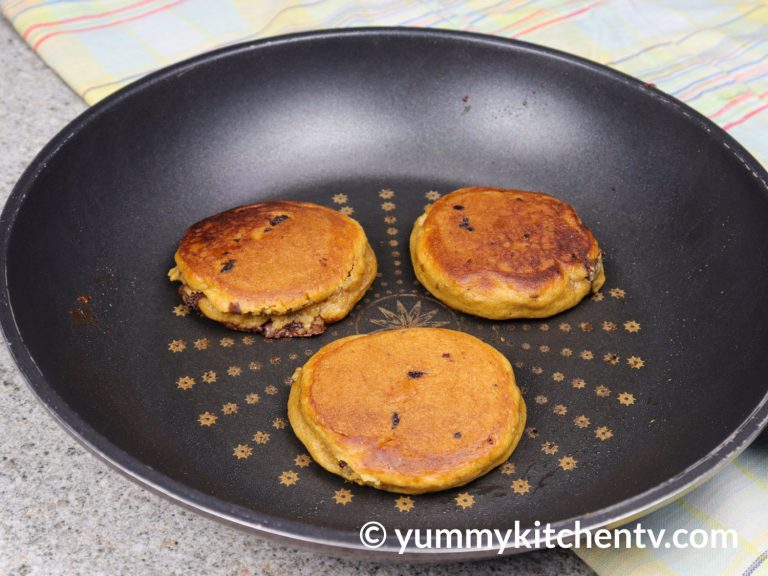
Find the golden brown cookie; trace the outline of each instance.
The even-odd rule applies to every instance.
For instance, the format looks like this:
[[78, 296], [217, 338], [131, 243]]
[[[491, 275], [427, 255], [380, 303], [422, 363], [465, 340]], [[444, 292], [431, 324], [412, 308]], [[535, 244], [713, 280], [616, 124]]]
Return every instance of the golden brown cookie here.
[[294, 431], [316, 461], [327, 470], [355, 482], [394, 492], [417, 494], [460, 486], [486, 473], [508, 459], [520, 439], [525, 424], [526, 410], [510, 364], [505, 357], [491, 346], [466, 333], [436, 328], [407, 328], [346, 337], [326, 345], [295, 373], [288, 404], [288, 415]]
[[236, 330], [258, 332], [272, 338], [311, 335], [324, 332], [325, 325], [344, 318], [373, 282], [377, 267], [375, 256], [360, 225], [350, 217], [325, 207], [305, 202], [271, 201], [235, 208], [202, 220], [190, 227], [181, 242], [175, 255], [176, 266], [169, 271], [170, 280], [183, 282], [180, 291], [185, 302], [210, 318]]
[[601, 251], [595, 238], [570, 204], [546, 194], [507, 189], [471, 187], [457, 190], [439, 199], [417, 219], [410, 237], [410, 253], [417, 278], [435, 296], [449, 306], [464, 312], [491, 319], [539, 318], [551, 316], [574, 306], [587, 294], [597, 291], [605, 281]]

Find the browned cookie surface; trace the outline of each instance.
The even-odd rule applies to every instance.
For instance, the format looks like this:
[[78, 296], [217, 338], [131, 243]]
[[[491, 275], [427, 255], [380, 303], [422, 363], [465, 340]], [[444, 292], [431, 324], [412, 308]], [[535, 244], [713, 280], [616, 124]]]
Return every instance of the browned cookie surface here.
[[546, 194], [504, 189], [471, 187], [458, 190], [441, 198], [418, 219], [411, 236], [411, 252], [416, 274], [429, 290], [449, 305], [463, 311], [491, 318], [542, 317], [551, 315], [575, 305], [584, 295], [599, 288], [604, 280], [600, 249], [595, 238], [570, 204]]
[[343, 319], [368, 288], [376, 275], [376, 259], [361, 226], [353, 219], [337, 211], [308, 202], [272, 201], [235, 208], [204, 219], [190, 227], [181, 241], [175, 256], [176, 265], [169, 273], [171, 280], [182, 282], [181, 293], [185, 302], [210, 318], [234, 329], [262, 333], [268, 337], [307, 336], [323, 332], [325, 324]]
[[324, 347], [297, 373], [289, 402], [289, 417], [296, 433], [319, 463], [327, 469], [357, 482], [397, 492], [416, 493], [459, 486], [485, 473], [507, 459], [519, 440], [525, 421], [525, 407], [508, 361], [491, 346], [465, 333], [433, 328], [411, 328], [343, 338]]

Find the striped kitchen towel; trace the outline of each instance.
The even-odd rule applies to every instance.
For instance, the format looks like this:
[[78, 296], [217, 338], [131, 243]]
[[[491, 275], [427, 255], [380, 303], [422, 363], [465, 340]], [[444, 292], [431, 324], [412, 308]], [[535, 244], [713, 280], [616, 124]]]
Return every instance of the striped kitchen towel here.
[[[706, 483], [661, 509], [621, 528], [633, 530], [638, 523], [644, 530], [652, 530], [656, 537], [662, 539], [659, 548], [650, 547], [648, 537], [643, 537], [645, 548], [636, 546], [626, 549], [580, 548], [576, 553], [602, 576], [690, 575], [701, 576], [719, 575], [768, 576], [768, 433], [764, 433], [738, 458]], [[720, 536], [727, 530], [734, 530], [737, 537], [737, 546], [733, 547]]]
[[[149, 72], [213, 48], [247, 40], [312, 29], [363, 26], [421, 26], [473, 31], [520, 39], [574, 53], [633, 75], [684, 101], [730, 132], [765, 166], [768, 161], [768, 0], [727, 1], [715, 0], [271, 0], [0, 0], [2, 12], [28, 44], [88, 103], [93, 103]], [[709, 482], [676, 502], [640, 520], [643, 527], [657, 529], [735, 528], [739, 535], [739, 548], [734, 550], [680, 549], [579, 550], [579, 554], [601, 575], [650, 574], [710, 575], [741, 574], [768, 575], [768, 440], [764, 438]]]

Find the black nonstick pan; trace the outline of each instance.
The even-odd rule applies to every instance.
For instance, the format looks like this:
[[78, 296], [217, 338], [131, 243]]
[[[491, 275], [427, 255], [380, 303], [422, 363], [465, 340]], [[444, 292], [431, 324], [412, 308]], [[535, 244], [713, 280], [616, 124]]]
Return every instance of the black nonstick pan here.
[[[393, 533], [376, 551], [365, 550], [357, 531], [370, 520], [389, 528], [507, 528], [551, 522], [553, 528], [613, 526], [670, 500], [710, 476], [748, 445], [768, 419], [768, 174], [741, 146], [707, 119], [650, 86], [590, 62], [536, 46], [479, 35], [410, 29], [368, 29], [310, 33], [233, 46], [175, 65], [139, 81], [88, 110], [51, 141], [22, 176], [4, 210], [0, 227], [0, 320], [16, 361], [50, 414], [97, 455], [140, 484], [203, 513], [257, 533], [333, 551], [394, 557], [399, 545]], [[345, 483], [311, 461], [287, 424], [286, 403], [292, 372], [320, 347], [340, 336], [402, 326], [442, 326], [473, 333], [509, 356], [529, 407], [528, 429], [509, 463], [464, 487], [430, 495], [405, 497]], [[273, 341], [228, 330], [185, 309], [167, 275], [176, 245], [188, 226], [206, 216], [242, 204], [277, 198], [307, 200], [346, 211], [362, 223], [378, 256], [381, 275], [351, 314], [319, 337]], [[472, 184], [548, 192], [573, 204], [605, 250], [606, 287], [571, 310], [547, 320], [491, 322], [448, 310], [416, 284], [406, 247], [411, 225], [426, 205], [453, 189]], [[434, 559], [495, 555], [496, 550], [423, 550], [410, 546], [407, 556]]]

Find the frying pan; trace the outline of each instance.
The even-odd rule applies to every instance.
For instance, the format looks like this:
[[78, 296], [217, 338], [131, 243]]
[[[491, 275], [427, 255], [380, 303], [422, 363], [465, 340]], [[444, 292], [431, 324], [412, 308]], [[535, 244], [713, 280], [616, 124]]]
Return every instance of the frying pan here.
[[[366, 551], [358, 537], [360, 526], [373, 519], [390, 528], [506, 528], [550, 522], [553, 528], [616, 526], [681, 494], [714, 473], [750, 443], [767, 422], [768, 317], [768, 175], [741, 146], [707, 119], [649, 85], [576, 57], [524, 43], [462, 33], [408, 29], [363, 29], [302, 34], [233, 46], [183, 62], [146, 77], [83, 113], [47, 145], [20, 179], [3, 212], [0, 243], [0, 317], [11, 351], [33, 390], [58, 422], [94, 453], [132, 479], [182, 505], [259, 534], [333, 551], [392, 557], [399, 546], [393, 534], [375, 551]], [[510, 357], [529, 407], [528, 430], [509, 463], [464, 487], [410, 498], [345, 483], [312, 463], [286, 423], [286, 402], [292, 371], [321, 346], [341, 336], [403, 326], [443, 326], [473, 333]], [[176, 244], [190, 223], [230, 207], [276, 197], [306, 200], [341, 209], [361, 221], [379, 258], [381, 274], [351, 315], [316, 338], [273, 341], [230, 331], [181, 307], [175, 286], [166, 279]], [[416, 284], [406, 250], [411, 223], [437, 197], [464, 185], [486, 185], [548, 192], [574, 205], [606, 251], [607, 286], [571, 310], [546, 320], [491, 322], [448, 310]], [[495, 549], [423, 550], [410, 546], [406, 558], [473, 558], [495, 554]]]

